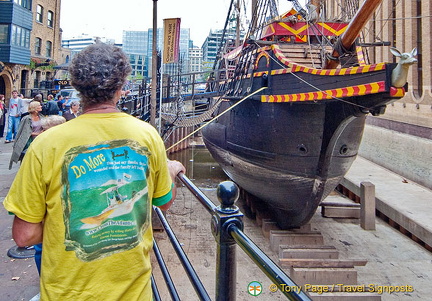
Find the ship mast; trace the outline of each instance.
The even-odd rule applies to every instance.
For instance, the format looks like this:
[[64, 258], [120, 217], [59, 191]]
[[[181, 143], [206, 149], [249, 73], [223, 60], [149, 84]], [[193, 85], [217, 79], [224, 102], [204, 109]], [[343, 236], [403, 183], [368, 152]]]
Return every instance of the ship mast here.
[[241, 0], [237, 0], [236, 9], [237, 13], [236, 18], [236, 40], [235, 45], [236, 47], [240, 46], [240, 4], [241, 6], [240, 1]]
[[[353, 45], [359, 34], [375, 11], [377, 7], [381, 4], [382, 0], [365, 0], [359, 10], [353, 18], [349, 24], [346, 30], [340, 37], [336, 45], [336, 46], [340, 45], [342, 49], [350, 49], [352, 45]], [[327, 60], [325, 68], [328, 69], [334, 69], [338, 67], [339, 63], [339, 57], [344, 54], [338, 50], [334, 49], [330, 59]]]

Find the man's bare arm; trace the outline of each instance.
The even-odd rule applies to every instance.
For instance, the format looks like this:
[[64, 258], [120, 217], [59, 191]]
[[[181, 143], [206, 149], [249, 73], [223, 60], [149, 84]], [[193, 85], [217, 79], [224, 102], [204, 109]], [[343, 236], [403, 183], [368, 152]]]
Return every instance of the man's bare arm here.
[[16, 216], [14, 218], [12, 230], [12, 235], [15, 242], [19, 247], [31, 246], [42, 242], [43, 223], [31, 223], [23, 220]]
[[174, 184], [172, 191], [172, 199], [167, 203], [161, 206], [159, 206], [160, 209], [164, 211], [168, 210], [174, 201], [176, 197], [176, 185], [175, 187], [176, 176], [181, 172], [185, 173], [187, 171], [186, 170], [182, 163], [178, 161], [172, 160], [168, 160], [168, 167], [171, 178]]

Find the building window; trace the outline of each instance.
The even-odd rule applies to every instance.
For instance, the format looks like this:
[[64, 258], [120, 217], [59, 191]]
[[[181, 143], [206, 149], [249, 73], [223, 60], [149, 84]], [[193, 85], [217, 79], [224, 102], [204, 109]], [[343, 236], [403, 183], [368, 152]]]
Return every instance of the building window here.
[[51, 57], [52, 49], [52, 43], [51, 41], [47, 41], [46, 44], [46, 57]]
[[[10, 45], [11, 44], [15, 46], [19, 46], [27, 48], [30, 48], [30, 31], [21, 27], [14, 25], [12, 25], [12, 29]], [[1, 37], [1, 32], [0, 35]]]
[[31, 8], [31, 0], [14, 0], [14, 4], [15, 3], [25, 8], [30, 10]]
[[0, 44], [7, 44], [8, 42], [8, 31], [9, 27], [8, 25], [0, 24]]
[[47, 16], [47, 26], [53, 28], [54, 26], [54, 13], [52, 11], [48, 11]]
[[40, 55], [41, 53], [41, 40], [40, 38], [36, 38], [35, 43], [35, 54]]
[[41, 71], [37, 71], [35, 72], [34, 83], [34, 87], [39, 87], [39, 86], [41, 79]]
[[43, 21], [43, 7], [41, 5], [37, 5], [36, 16], [36, 21], [40, 22], [41, 24]]

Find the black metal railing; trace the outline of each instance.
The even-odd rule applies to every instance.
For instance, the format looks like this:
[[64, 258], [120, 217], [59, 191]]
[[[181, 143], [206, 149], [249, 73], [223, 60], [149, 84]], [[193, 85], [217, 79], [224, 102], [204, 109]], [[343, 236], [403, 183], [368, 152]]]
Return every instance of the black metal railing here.
[[[211, 215], [211, 229], [217, 243], [216, 290], [215, 300], [220, 301], [236, 300], [236, 244], [240, 247], [289, 300], [312, 300], [302, 290], [285, 290], [284, 287], [299, 287], [243, 232], [243, 215], [234, 203], [239, 198], [239, 189], [232, 181], [225, 181], [219, 184], [217, 190], [217, 195], [221, 205], [216, 207], [209, 198], [181, 172], [177, 177], [191, 192]], [[154, 208], [157, 214], [198, 296], [200, 300], [211, 300], [208, 294], [188, 259], [180, 244], [162, 212], [159, 208]], [[155, 241], [154, 252], [173, 300], [180, 300], [165, 263]], [[156, 285], [152, 277], [152, 285], [154, 292], [155, 300], [160, 300]]]

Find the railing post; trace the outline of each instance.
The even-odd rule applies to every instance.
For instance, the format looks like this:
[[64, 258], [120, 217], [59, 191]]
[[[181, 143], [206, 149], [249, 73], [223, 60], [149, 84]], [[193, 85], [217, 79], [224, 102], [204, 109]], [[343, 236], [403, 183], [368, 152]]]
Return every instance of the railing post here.
[[236, 299], [236, 243], [228, 231], [230, 225], [235, 224], [239, 229], [243, 230], [242, 214], [234, 203], [239, 198], [239, 189], [232, 181], [224, 181], [219, 184], [217, 190], [217, 195], [221, 205], [214, 209], [211, 224], [212, 232], [217, 243], [217, 255], [216, 278], [216, 301], [232, 301]]

